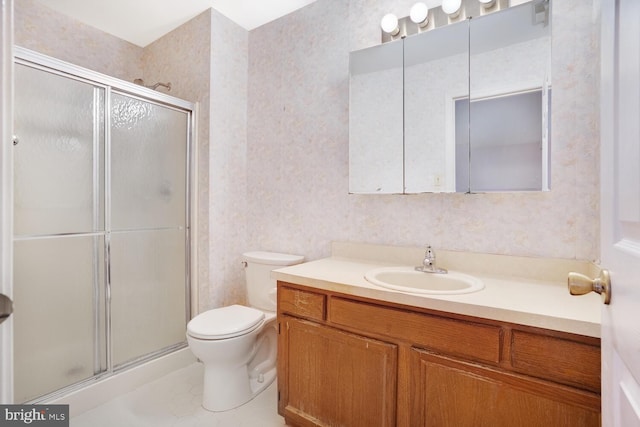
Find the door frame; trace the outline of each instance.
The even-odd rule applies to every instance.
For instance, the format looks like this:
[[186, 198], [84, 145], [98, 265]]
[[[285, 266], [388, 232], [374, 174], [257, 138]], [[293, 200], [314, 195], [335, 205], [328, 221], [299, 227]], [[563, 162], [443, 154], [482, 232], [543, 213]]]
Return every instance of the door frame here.
[[[13, 267], [12, 250], [13, 244], [12, 239], [13, 231], [12, 227], [13, 205], [13, 176], [12, 142], [13, 114], [12, 110], [13, 102], [13, 0], [3, 0], [0, 19], [0, 91], [3, 95], [0, 104], [0, 225], [0, 292], [13, 299], [12, 265]], [[0, 385], [0, 403], [13, 403], [13, 319], [11, 315], [0, 327]]]

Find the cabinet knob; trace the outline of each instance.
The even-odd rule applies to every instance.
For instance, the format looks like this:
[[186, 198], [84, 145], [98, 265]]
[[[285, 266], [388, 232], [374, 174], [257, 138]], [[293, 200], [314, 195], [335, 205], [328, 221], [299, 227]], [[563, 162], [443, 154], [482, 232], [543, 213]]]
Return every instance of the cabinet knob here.
[[608, 270], [602, 269], [598, 278], [592, 279], [582, 274], [573, 272], [569, 273], [568, 278], [568, 288], [571, 295], [582, 295], [593, 291], [601, 295], [604, 304], [610, 304], [611, 298], [611, 284], [610, 275]]

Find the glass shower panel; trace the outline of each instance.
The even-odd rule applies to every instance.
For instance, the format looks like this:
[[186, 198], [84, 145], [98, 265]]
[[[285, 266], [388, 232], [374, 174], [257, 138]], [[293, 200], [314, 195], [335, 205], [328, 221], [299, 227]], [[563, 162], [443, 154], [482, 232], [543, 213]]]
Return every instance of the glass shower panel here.
[[111, 224], [113, 230], [147, 229], [184, 227], [186, 223], [186, 181], [188, 113], [120, 94], [112, 95], [111, 136], [111, 156], [112, 160], [111, 173]]
[[115, 367], [137, 358], [185, 341], [186, 319], [186, 241], [185, 230], [150, 230], [146, 231], [112, 233], [111, 238], [111, 319], [112, 329], [113, 363]]
[[191, 111], [182, 107], [168, 107], [160, 101], [150, 102], [117, 92], [107, 84], [75, 67], [62, 67], [60, 72], [39, 65], [23, 65], [28, 59], [17, 59], [15, 93], [16, 114], [14, 127], [18, 142], [14, 143], [15, 221], [14, 249], [15, 329], [15, 402], [38, 402], [51, 393], [66, 392], [99, 375], [110, 376], [119, 367], [142, 358], [159, 355], [185, 345], [189, 282], [188, 157]]
[[106, 369], [105, 328], [95, 313], [96, 300], [104, 309], [104, 296], [100, 287], [104, 280], [103, 255], [104, 240], [102, 236], [82, 236], [22, 240], [14, 241], [14, 293], [15, 299], [14, 328], [15, 402], [24, 402], [88, 378]]
[[14, 229], [16, 235], [49, 235], [67, 233], [92, 232], [103, 228], [103, 216], [100, 204], [103, 198], [103, 191], [101, 167], [104, 143], [104, 89], [91, 84], [16, 63], [15, 82], [15, 131], [18, 141], [14, 148]]

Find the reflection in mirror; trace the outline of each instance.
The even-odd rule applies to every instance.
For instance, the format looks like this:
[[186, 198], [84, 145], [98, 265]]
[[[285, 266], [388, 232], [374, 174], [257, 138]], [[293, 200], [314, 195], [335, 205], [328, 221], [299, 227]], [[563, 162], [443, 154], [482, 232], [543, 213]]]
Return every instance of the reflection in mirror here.
[[[543, 155], [542, 113], [543, 93], [541, 89], [482, 99], [474, 99], [471, 104], [470, 126], [473, 141], [470, 148], [470, 157], [467, 134], [456, 134], [456, 147], [460, 147], [460, 156], [457, 160], [456, 175], [457, 191], [465, 191], [469, 188], [474, 192], [503, 191], [526, 191], [541, 190], [543, 181]], [[469, 99], [456, 100], [456, 128], [464, 129], [467, 124], [466, 115], [469, 111]]]
[[[551, 27], [548, 13], [539, 13], [543, 2], [534, 1], [470, 21], [470, 107], [468, 100], [456, 102], [466, 102], [469, 112], [470, 156], [469, 190], [473, 192], [549, 190], [550, 44]], [[465, 165], [458, 163], [456, 168], [463, 169]], [[459, 170], [458, 174], [465, 175]]]
[[450, 99], [468, 98], [469, 77], [468, 72], [469, 57], [468, 46], [468, 23], [467, 20], [419, 35], [405, 39], [405, 86], [404, 90], [405, 104], [405, 193], [440, 192], [452, 192], [456, 190], [455, 171], [455, 141], [453, 129], [453, 119], [462, 123], [455, 135], [468, 145], [468, 108], [465, 113], [461, 110], [453, 114]]
[[402, 41], [398, 41], [350, 53], [350, 99], [349, 152], [349, 193], [362, 193], [387, 194], [403, 192], [403, 50]]

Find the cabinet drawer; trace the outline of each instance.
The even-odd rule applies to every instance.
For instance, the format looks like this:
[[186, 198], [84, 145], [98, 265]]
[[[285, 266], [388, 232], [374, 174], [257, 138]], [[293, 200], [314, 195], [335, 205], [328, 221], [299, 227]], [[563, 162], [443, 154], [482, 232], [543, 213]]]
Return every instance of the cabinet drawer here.
[[514, 370], [537, 377], [568, 385], [574, 386], [600, 393], [600, 346], [590, 344], [517, 330], [513, 330], [511, 344], [511, 364]]
[[321, 321], [325, 320], [325, 316], [326, 296], [321, 294], [290, 288], [283, 286], [278, 286], [278, 312], [290, 314], [304, 318]]
[[459, 356], [466, 359], [475, 360], [497, 365], [500, 361], [501, 337], [501, 327], [470, 322], [448, 319], [436, 316], [416, 313], [346, 300], [339, 298], [332, 298], [329, 307], [328, 320], [335, 324], [360, 330], [409, 342], [415, 346], [442, 353]]

